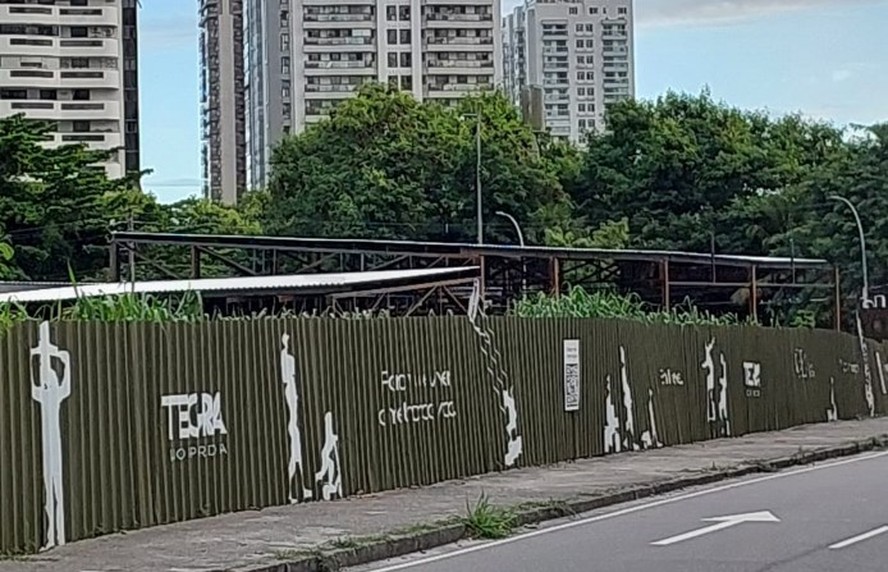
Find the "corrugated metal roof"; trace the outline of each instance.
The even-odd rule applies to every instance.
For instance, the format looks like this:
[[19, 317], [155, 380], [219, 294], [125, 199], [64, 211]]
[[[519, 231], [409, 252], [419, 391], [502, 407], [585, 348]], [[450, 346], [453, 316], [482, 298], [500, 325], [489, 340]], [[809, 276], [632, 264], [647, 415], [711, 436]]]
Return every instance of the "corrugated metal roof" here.
[[787, 269], [794, 268], [831, 268], [830, 263], [822, 259], [760, 256], [752, 255], [629, 249], [621, 250], [507, 245], [422, 242], [370, 239], [333, 239], [240, 235], [217, 235], [139, 232], [135, 231], [118, 231], [112, 233], [112, 240], [122, 243], [131, 241], [148, 244], [178, 244], [208, 246], [224, 246], [236, 248], [265, 248], [281, 250], [294, 250], [354, 252], [377, 252], [395, 255], [459, 255], [471, 258], [479, 255], [517, 258], [528, 257], [556, 257], [575, 260], [667, 261], [686, 264], [737, 266], [755, 265], [764, 268]]
[[47, 302], [87, 297], [118, 295], [129, 293], [169, 293], [190, 291], [246, 293], [252, 291], [281, 291], [292, 292], [319, 289], [348, 290], [357, 286], [382, 286], [395, 282], [428, 280], [433, 281], [450, 279], [477, 272], [477, 267], [452, 267], [445, 268], [376, 271], [343, 273], [289, 275], [149, 281], [96, 283], [5, 293], [0, 294], [0, 302]]

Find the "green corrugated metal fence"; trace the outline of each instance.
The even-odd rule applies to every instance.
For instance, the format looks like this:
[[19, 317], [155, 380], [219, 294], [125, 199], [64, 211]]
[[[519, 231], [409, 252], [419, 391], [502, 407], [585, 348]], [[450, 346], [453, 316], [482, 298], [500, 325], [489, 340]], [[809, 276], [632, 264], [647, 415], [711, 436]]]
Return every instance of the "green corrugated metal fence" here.
[[481, 319], [473, 324], [463, 317], [378, 320], [290, 319], [212, 321], [194, 324], [27, 323], [0, 335], [0, 553], [29, 551], [95, 535], [247, 509], [351, 495], [424, 484], [497, 470], [789, 427], [798, 424], [885, 413], [888, 402], [885, 389], [886, 347], [868, 341], [865, 361], [858, 338], [822, 331], [667, 326], [592, 320]]

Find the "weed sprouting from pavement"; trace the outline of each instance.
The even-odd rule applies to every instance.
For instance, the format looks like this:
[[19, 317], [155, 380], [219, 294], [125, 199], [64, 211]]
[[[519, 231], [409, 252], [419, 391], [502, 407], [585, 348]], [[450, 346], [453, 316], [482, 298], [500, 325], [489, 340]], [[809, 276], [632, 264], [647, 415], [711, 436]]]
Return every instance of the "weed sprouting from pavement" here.
[[492, 539], [499, 539], [509, 536], [515, 528], [517, 521], [514, 512], [508, 509], [492, 505], [483, 492], [473, 507], [467, 500], [467, 513], [462, 522], [470, 536], [477, 538]]

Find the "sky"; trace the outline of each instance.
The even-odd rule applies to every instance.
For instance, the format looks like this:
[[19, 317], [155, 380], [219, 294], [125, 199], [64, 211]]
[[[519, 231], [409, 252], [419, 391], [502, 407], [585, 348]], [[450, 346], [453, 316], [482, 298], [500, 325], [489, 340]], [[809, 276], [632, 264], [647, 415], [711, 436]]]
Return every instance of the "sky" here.
[[[841, 125], [888, 122], [888, 44], [885, 40], [885, 24], [888, 20], [888, 0], [636, 0], [636, 97], [652, 100], [670, 90], [695, 93], [708, 86], [714, 98], [734, 106], [766, 110], [776, 114], [795, 112]], [[197, 9], [194, 0], [143, 0], [140, 16], [140, 64], [142, 165], [154, 171], [144, 181], [144, 187], [166, 203], [200, 193]], [[503, 0], [503, 11], [510, 11], [522, 0]]]

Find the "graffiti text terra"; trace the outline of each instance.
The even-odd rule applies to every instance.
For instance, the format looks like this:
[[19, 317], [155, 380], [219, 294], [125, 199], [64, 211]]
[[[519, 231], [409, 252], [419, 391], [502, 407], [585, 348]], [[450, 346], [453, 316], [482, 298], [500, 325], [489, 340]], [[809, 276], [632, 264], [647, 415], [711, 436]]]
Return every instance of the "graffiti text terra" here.
[[[168, 437], [170, 441], [195, 439], [228, 434], [222, 416], [220, 392], [214, 394], [200, 393], [165, 395], [161, 397], [161, 406], [167, 410], [168, 430]], [[213, 442], [173, 446], [169, 450], [171, 461], [180, 461], [196, 457], [211, 457], [227, 454], [227, 448], [224, 442]]]
[[437, 400], [412, 403], [406, 398], [411, 389], [434, 389], [442, 391], [449, 391], [452, 386], [451, 372], [447, 370], [435, 371], [430, 374], [399, 373], [386, 371], [381, 372], [381, 386], [392, 394], [405, 396], [400, 402], [391, 406], [379, 409], [377, 413], [377, 419], [380, 426], [391, 426], [410, 423], [425, 423], [455, 418], [457, 413], [453, 400]]

